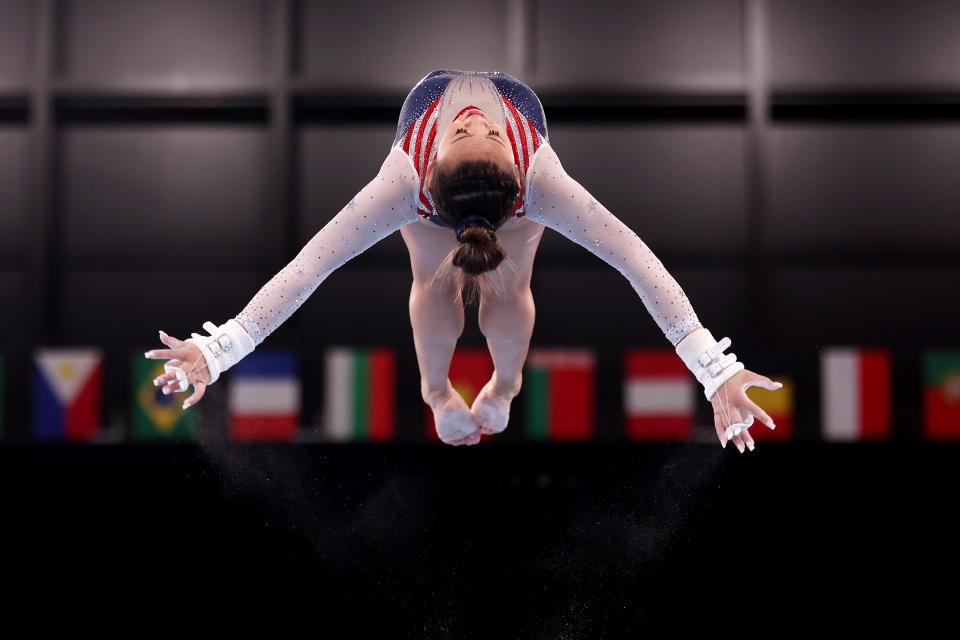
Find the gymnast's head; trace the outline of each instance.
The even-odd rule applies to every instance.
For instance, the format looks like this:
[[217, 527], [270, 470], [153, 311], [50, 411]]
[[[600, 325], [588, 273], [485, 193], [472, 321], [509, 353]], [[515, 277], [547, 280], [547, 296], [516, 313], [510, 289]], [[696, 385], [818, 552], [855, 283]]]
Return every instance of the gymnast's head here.
[[472, 301], [478, 289], [483, 293], [488, 289], [486, 279], [476, 279], [482, 274], [496, 269], [507, 256], [496, 239], [495, 230], [512, 215], [520, 190], [519, 172], [514, 162], [512, 148], [504, 130], [478, 110], [467, 110], [453, 121], [441, 137], [436, 154], [427, 171], [426, 181], [440, 219], [448, 226], [456, 230], [459, 246], [451, 252], [438, 274], [449, 271], [449, 266], [460, 267], [461, 275], [458, 293], [466, 287]]

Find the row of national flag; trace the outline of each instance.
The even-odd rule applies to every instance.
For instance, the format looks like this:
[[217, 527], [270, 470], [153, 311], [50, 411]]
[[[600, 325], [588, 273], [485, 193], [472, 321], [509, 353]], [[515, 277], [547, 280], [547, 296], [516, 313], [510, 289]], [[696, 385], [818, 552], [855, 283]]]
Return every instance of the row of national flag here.
[[[397, 436], [397, 361], [393, 349], [333, 347], [325, 353], [321, 420], [314, 432], [319, 440], [344, 441], [356, 440], [389, 441]], [[595, 436], [595, 353], [587, 348], [531, 348], [524, 367], [521, 397], [512, 407], [511, 426], [531, 440], [586, 440]], [[880, 348], [832, 347], [820, 350], [820, 433], [828, 441], [885, 440], [891, 436], [893, 403], [892, 363], [889, 351]], [[32, 394], [32, 433], [38, 441], [94, 441], [102, 425], [103, 353], [96, 348], [37, 349], [33, 357]], [[292, 441], [305, 433], [301, 413], [302, 389], [298, 354], [290, 350], [262, 349], [252, 353], [225, 374], [229, 431], [234, 440]], [[672, 349], [633, 349], [626, 352], [623, 364], [624, 437], [633, 440], [692, 440], [698, 403], [705, 403], [701, 388]], [[165, 396], [151, 381], [163, 372], [164, 360], [148, 360], [138, 351], [131, 355], [132, 390], [129, 436], [138, 440], [189, 440], [197, 437], [204, 403], [183, 411], [180, 404], [192, 391]], [[960, 439], [960, 350], [938, 350], [923, 353], [923, 432], [927, 439]], [[788, 440], [794, 436], [796, 389], [793, 376], [762, 372], [783, 385], [777, 392], [751, 386], [746, 394], [773, 417], [777, 430], [756, 429], [751, 432], [765, 440]], [[494, 371], [487, 349], [463, 348], [455, 351], [449, 373], [452, 384], [470, 406]], [[429, 408], [424, 404], [423, 432], [427, 439], [438, 440]], [[4, 429], [4, 360], [0, 355], [0, 435]]]

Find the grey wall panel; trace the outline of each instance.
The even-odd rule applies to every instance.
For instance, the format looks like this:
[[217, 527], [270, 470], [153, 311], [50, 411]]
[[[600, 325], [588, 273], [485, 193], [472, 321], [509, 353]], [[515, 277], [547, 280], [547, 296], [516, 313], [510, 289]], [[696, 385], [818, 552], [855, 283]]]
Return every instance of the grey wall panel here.
[[263, 74], [267, 64], [269, 0], [169, 0], [159, 3], [148, 0], [64, 0], [61, 21], [62, 38], [58, 55], [60, 71], [67, 76], [82, 78], [139, 79], [144, 73], [149, 77], [183, 77], [211, 82], [221, 79], [242, 79]]
[[33, 17], [31, 9], [31, 3], [27, 0], [0, 0], [0, 87], [25, 85], [29, 76], [29, 35], [32, 31], [33, 25]]
[[[338, 124], [334, 126], [308, 126], [299, 130], [298, 162], [301, 211], [298, 235], [301, 246], [307, 242], [345, 206], [369, 182], [376, 176], [390, 150], [396, 126], [388, 126]], [[406, 248], [399, 233], [393, 233], [344, 266], [349, 268], [353, 262], [363, 262], [370, 255], [393, 260], [409, 271]]]
[[219, 325], [238, 313], [266, 281], [262, 274], [247, 272], [221, 273], [200, 272], [166, 273], [82, 272], [68, 272], [64, 274], [58, 320], [59, 332], [65, 344], [94, 344], [154, 348], [163, 348], [156, 333], [161, 329], [180, 339], [189, 338], [192, 332], [205, 333], [201, 325], [208, 320]]
[[689, 0], [666, 2], [651, 0], [625, 3], [620, 0], [604, 0], [589, 3], [578, 0], [544, 1], [535, 2], [535, 60], [537, 86], [564, 87], [600, 86], [613, 88], [670, 87], [739, 88], [743, 83], [742, 12], [741, 2], [734, 0]]
[[26, 293], [24, 288], [26, 283], [24, 272], [0, 270], [0, 351], [5, 351], [21, 342], [28, 310], [24, 306], [26, 302]]
[[956, 345], [956, 317], [960, 309], [955, 292], [960, 273], [956, 270], [879, 268], [874, 270], [864, 269], [783, 270], [772, 274], [771, 314], [774, 326], [783, 327], [783, 332], [797, 348], [803, 345], [822, 346], [840, 343], [890, 345], [912, 349], [927, 346]]
[[27, 204], [27, 142], [28, 135], [24, 129], [0, 126], [0, 268], [25, 263], [30, 233]]
[[769, 161], [767, 168], [770, 193], [770, 218], [765, 227], [770, 248], [781, 251], [828, 250], [858, 253], [881, 251], [960, 250], [960, 186], [955, 169], [960, 163], [960, 127], [926, 125], [921, 127], [776, 127], [771, 131]]
[[323, 83], [347, 87], [373, 87], [397, 91], [407, 91], [424, 75], [438, 68], [474, 70], [502, 70], [506, 59], [507, 0], [451, 0], [444, 2], [429, 0], [412, 0], [405, 2], [386, 0], [355, 0], [351, 2], [331, 2], [318, 0], [303, 2], [300, 38], [302, 49], [300, 56], [301, 71], [304, 76]]
[[770, 41], [770, 76], [773, 86], [835, 86], [848, 89], [854, 86], [938, 85], [960, 86], [960, 67], [956, 62], [960, 56], [960, 3], [950, 0], [876, 0], [866, 3], [856, 0], [770, 0], [769, 17]]
[[66, 264], [117, 264], [120, 268], [141, 266], [195, 268], [259, 268], [268, 249], [263, 240], [265, 226], [269, 224], [266, 197], [268, 147], [266, 131], [256, 127], [183, 126], [77, 127], [64, 130], [61, 135], [63, 185], [62, 224], [63, 248]]
[[[745, 248], [744, 161], [744, 129], [738, 126], [689, 126], [561, 125], [550, 127], [551, 143], [567, 172], [656, 251], [681, 251], [740, 252]], [[585, 251], [556, 233], [543, 238], [540, 250], [555, 253]]]

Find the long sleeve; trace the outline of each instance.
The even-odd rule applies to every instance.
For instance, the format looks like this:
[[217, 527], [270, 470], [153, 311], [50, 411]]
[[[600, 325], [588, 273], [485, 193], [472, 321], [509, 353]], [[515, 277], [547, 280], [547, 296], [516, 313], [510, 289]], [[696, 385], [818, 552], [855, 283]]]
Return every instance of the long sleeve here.
[[566, 173], [552, 147], [546, 142], [540, 147], [532, 160], [527, 176], [526, 196], [528, 216], [533, 220], [560, 233], [606, 262], [626, 277], [665, 336], [674, 347], [688, 333], [701, 325], [687, 297], [679, 285], [640, 237], [611, 213], [582, 186]]
[[416, 204], [419, 187], [419, 179], [408, 155], [398, 148], [393, 147], [375, 177], [321, 229], [306, 243], [296, 257], [266, 283], [235, 318], [250, 334], [257, 345], [289, 318], [326, 278], [329, 274], [352, 258], [403, 226], [417, 220]]

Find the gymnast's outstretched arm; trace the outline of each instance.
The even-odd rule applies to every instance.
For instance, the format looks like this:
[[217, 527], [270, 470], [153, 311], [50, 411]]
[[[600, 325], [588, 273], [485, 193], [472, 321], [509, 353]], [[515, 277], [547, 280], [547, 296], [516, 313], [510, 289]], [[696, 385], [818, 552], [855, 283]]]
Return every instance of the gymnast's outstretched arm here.
[[257, 346], [294, 312], [332, 272], [354, 257], [403, 226], [417, 220], [416, 207], [419, 179], [408, 155], [398, 148], [393, 147], [377, 175], [321, 229], [308, 241], [295, 258], [262, 287], [235, 318], [247, 330]]
[[161, 332], [161, 340], [170, 348], [148, 351], [145, 356], [152, 359], [171, 358], [164, 368], [168, 371], [154, 381], [157, 386], [164, 385], [164, 393], [186, 390], [193, 383], [196, 390], [183, 406], [194, 404], [203, 394], [206, 385], [215, 382], [220, 374], [251, 352], [296, 311], [314, 291], [333, 271], [380, 240], [417, 219], [416, 205], [419, 189], [419, 178], [407, 154], [395, 146], [390, 151], [376, 176], [306, 243], [296, 256], [264, 285], [234, 318], [219, 326], [209, 321], [202, 326], [211, 334], [205, 337], [195, 333], [192, 338], [182, 341]]
[[641, 238], [598, 201], [578, 182], [568, 175], [550, 144], [545, 142], [536, 152], [527, 175], [526, 198], [527, 215], [533, 220], [560, 233], [608, 263], [626, 277], [661, 330], [689, 369], [704, 386], [704, 393], [714, 406], [716, 427], [721, 444], [726, 445], [727, 439], [733, 440], [742, 453], [744, 445], [753, 450], [753, 441], [747, 430], [755, 415], [769, 427], [774, 428], [773, 420], [744, 394], [745, 389], [755, 385], [775, 389], [783, 385], [744, 369], [733, 353], [724, 355], [723, 350], [730, 345], [729, 337], [717, 342], [707, 329], [703, 328], [683, 290]]

